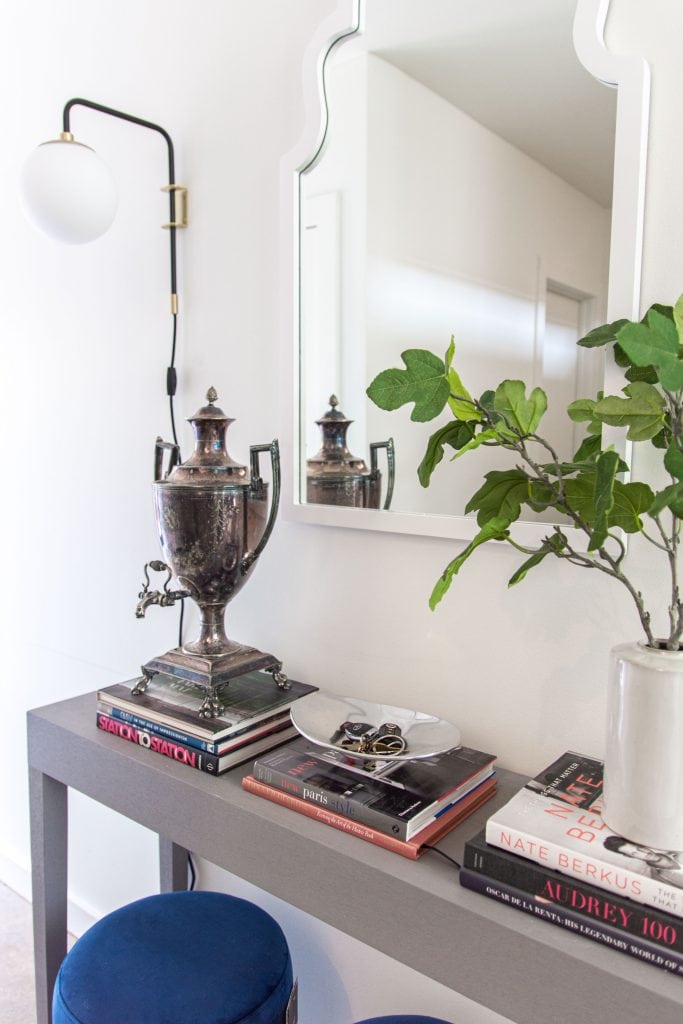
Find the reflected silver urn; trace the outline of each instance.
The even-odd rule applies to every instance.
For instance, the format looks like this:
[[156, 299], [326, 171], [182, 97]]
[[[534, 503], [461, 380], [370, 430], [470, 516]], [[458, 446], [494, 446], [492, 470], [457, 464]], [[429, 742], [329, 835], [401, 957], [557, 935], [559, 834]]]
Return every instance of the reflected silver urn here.
[[307, 499], [309, 503], [379, 509], [381, 505], [382, 476], [378, 466], [378, 449], [385, 448], [387, 456], [387, 486], [383, 509], [388, 511], [393, 496], [395, 469], [394, 443], [392, 437], [383, 442], [370, 443], [370, 457], [371, 463], [369, 468], [363, 459], [352, 454], [347, 447], [347, 431], [353, 420], [347, 418], [338, 407], [339, 403], [336, 395], [329, 398], [330, 407], [316, 422], [320, 428], [322, 436], [322, 446], [316, 454], [307, 460]]
[[[154, 503], [160, 544], [164, 561], [152, 561], [145, 568], [145, 581], [135, 613], [141, 618], [150, 604], [170, 605], [189, 596], [199, 608], [200, 624], [198, 637], [146, 663], [134, 692], [141, 693], [154, 675], [161, 672], [196, 684], [206, 693], [200, 714], [210, 718], [224, 710], [218, 689], [235, 676], [262, 668], [272, 672], [277, 685], [287, 685], [280, 661], [272, 655], [238, 643], [226, 636], [224, 621], [227, 604], [246, 582], [270, 536], [277, 514], [280, 486], [279, 442], [250, 447], [250, 469], [232, 459], [226, 448], [226, 431], [232, 421], [215, 403], [218, 395], [212, 387], [207, 394], [207, 404], [189, 418], [196, 436], [193, 454], [180, 464], [178, 446], [157, 440], [155, 455]], [[268, 485], [260, 476], [259, 455], [269, 451], [272, 470], [272, 496], [268, 504]], [[148, 569], [168, 572], [163, 591], [150, 591]], [[164, 450], [170, 451], [167, 469], [163, 471]], [[174, 577], [181, 590], [168, 587]]]

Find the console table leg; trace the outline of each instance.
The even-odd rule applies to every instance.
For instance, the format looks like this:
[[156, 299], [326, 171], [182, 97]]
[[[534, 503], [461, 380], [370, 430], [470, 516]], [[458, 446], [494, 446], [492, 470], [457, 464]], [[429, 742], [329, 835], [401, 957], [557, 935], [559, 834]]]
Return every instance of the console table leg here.
[[188, 889], [188, 851], [182, 847], [165, 838], [160, 835], [159, 845], [160, 892], [182, 891]]
[[51, 1024], [52, 994], [56, 977], [67, 950], [67, 835], [68, 813], [67, 787], [34, 768], [29, 768], [29, 783], [32, 871], [32, 893], [37, 1024]]

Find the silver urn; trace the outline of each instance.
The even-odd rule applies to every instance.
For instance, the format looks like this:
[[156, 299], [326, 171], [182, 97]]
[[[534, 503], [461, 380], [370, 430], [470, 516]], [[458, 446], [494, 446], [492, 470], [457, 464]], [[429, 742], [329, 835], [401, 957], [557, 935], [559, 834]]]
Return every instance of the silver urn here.
[[[227, 638], [224, 621], [227, 604], [246, 582], [270, 536], [277, 514], [280, 486], [279, 442], [250, 447], [250, 469], [232, 459], [226, 448], [226, 431], [232, 421], [215, 403], [218, 395], [212, 387], [207, 394], [207, 404], [189, 418], [196, 436], [193, 454], [180, 464], [178, 446], [157, 440], [155, 454], [154, 504], [160, 544], [164, 561], [152, 561], [145, 568], [145, 581], [135, 613], [141, 618], [150, 604], [170, 605], [189, 596], [197, 605], [201, 617], [198, 637], [146, 663], [134, 692], [142, 692], [150, 679], [159, 672], [194, 683], [206, 692], [200, 715], [209, 718], [225, 710], [218, 689], [235, 676], [262, 668], [272, 672], [277, 685], [287, 685], [280, 661], [271, 655]], [[269, 508], [268, 485], [260, 476], [259, 455], [269, 451], [272, 470], [272, 495]], [[149, 590], [148, 568], [168, 572], [163, 592]], [[163, 470], [164, 450], [171, 450], [167, 470]], [[182, 590], [168, 588], [173, 576]]]

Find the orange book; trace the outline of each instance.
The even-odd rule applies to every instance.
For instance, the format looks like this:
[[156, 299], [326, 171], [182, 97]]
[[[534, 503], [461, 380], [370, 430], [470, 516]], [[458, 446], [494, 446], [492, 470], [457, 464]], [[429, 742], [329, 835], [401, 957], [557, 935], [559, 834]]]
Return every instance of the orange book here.
[[490, 798], [495, 791], [496, 785], [495, 777], [488, 778], [449, 809], [434, 819], [409, 840], [405, 841], [378, 831], [317, 804], [305, 801], [289, 793], [270, 786], [256, 779], [250, 774], [243, 778], [242, 785], [247, 791], [350, 834], [413, 860], [417, 859], [429, 846], [437, 842]]

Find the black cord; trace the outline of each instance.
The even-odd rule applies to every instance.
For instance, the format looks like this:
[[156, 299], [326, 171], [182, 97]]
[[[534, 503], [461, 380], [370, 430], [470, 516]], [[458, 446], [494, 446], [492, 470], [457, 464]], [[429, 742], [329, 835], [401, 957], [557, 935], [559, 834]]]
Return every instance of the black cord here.
[[179, 621], [178, 634], [178, 646], [182, 648], [183, 636], [184, 608], [184, 598], [181, 598], [179, 603], [180, 605]]
[[190, 883], [188, 887], [188, 891], [194, 891], [197, 878], [196, 868], [195, 868], [193, 859], [192, 855], [188, 850], [188, 865], [190, 876]]
[[450, 862], [459, 870], [463, 867], [452, 857], [441, 850], [438, 847], [434, 846], [425, 845], [424, 848], [427, 851], [434, 852], [438, 854], [443, 857]]
[[174, 411], [174, 397], [176, 392], [177, 380], [175, 365], [177, 334], [177, 313], [172, 313], [173, 326], [172, 333], [171, 356], [169, 367], [167, 368], [166, 383], [166, 388], [169, 399], [169, 406], [171, 426], [173, 441], [178, 447], [178, 462], [182, 461], [180, 454], [176, 430]]

